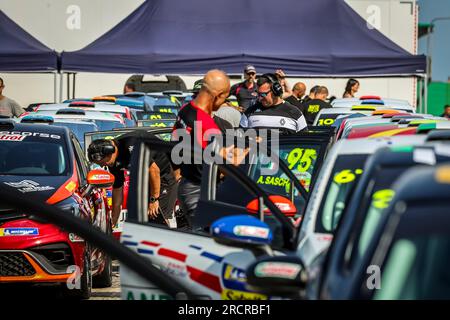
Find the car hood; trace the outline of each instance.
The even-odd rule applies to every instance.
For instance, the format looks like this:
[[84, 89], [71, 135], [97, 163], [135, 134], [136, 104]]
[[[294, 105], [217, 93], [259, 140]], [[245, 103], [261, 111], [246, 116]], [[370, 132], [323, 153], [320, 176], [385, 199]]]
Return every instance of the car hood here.
[[17, 190], [25, 197], [32, 195], [42, 199], [43, 202], [46, 201], [56, 193], [60, 187], [66, 183], [71, 177], [65, 176], [22, 176], [0, 175], [0, 184], [4, 184], [9, 186]]

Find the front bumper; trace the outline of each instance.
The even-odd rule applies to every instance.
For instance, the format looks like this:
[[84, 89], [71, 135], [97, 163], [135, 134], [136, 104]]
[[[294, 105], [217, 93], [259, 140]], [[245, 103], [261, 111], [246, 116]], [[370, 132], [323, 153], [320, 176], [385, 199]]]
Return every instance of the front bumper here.
[[46, 257], [37, 253], [26, 250], [0, 250], [0, 283], [25, 282], [37, 283], [48, 282], [54, 283], [57, 282], [67, 282], [68, 279], [76, 273], [76, 270], [65, 268], [55, 268]]

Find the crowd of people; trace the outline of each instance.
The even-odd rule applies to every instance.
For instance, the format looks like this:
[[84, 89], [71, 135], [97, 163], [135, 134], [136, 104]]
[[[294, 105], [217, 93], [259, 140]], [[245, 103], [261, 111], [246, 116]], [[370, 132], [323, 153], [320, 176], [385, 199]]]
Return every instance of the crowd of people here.
[[[296, 133], [305, 130], [314, 120], [316, 114], [322, 109], [331, 107], [328, 97], [329, 93], [325, 86], [315, 86], [310, 90], [309, 95], [305, 95], [307, 89], [305, 83], [297, 82], [290, 88], [284, 72], [280, 70], [257, 77], [256, 67], [248, 64], [244, 70], [244, 81], [231, 86], [229, 76], [221, 70], [210, 70], [203, 78], [196, 81], [193, 87], [193, 99], [180, 109], [173, 130], [173, 139], [175, 139], [179, 129], [190, 134], [192, 144], [198, 144], [198, 148], [205, 149], [210, 142], [208, 134], [225, 135], [226, 130], [236, 128], [263, 128], [278, 129], [281, 134]], [[185, 223], [176, 227], [191, 230], [196, 208], [200, 198], [202, 174], [202, 165], [194, 161], [194, 153], [190, 154], [190, 161], [176, 165], [171, 162], [170, 155], [160, 153], [153, 156], [149, 170], [149, 184], [150, 188], [148, 214], [150, 221], [170, 225], [176, 198], [180, 203]], [[116, 178], [112, 195], [113, 212], [112, 217], [114, 224], [118, 219], [122, 202], [123, 171], [129, 169], [130, 146], [139, 133], [129, 133], [114, 140], [94, 140], [88, 150], [90, 161], [102, 166], [108, 166]], [[225, 146], [218, 152], [225, 159], [232, 158], [232, 163], [239, 164], [246, 156], [248, 149], [236, 151], [234, 146]], [[350, 80], [349, 91], [353, 96], [359, 89]], [[227, 99], [232, 95], [237, 98], [238, 106], [233, 106]], [[128, 86], [125, 90], [134, 90]]]

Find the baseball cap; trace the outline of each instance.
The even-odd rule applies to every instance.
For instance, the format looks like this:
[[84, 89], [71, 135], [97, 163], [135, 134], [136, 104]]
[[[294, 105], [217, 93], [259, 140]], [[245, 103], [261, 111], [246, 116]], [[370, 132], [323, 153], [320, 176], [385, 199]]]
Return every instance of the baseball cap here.
[[192, 92], [197, 93], [199, 92], [203, 84], [203, 79], [198, 79], [200, 80], [195, 81], [193, 87]]
[[245, 73], [253, 72], [256, 73], [256, 70], [254, 66], [252, 65], [247, 65], [244, 70]]

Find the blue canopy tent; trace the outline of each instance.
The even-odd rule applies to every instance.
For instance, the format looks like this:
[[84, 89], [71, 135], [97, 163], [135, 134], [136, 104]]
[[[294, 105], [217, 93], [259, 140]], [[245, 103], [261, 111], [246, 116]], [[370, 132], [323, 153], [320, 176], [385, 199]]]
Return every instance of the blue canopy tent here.
[[374, 28], [369, 28], [366, 22], [342, 0], [188, 0], [147, 0], [138, 8], [114, 28], [80, 51], [62, 53], [62, 70], [74, 72], [84, 72], [182, 74], [202, 74], [212, 68], [220, 68], [229, 73], [241, 74], [244, 64], [252, 63], [259, 72], [272, 72], [276, 68], [281, 68], [289, 75], [317, 77], [372, 76], [408, 76], [426, 73], [426, 56], [412, 55], [391, 41]]
[[50, 49], [33, 37], [13, 21], [0, 10], [0, 72], [50, 72], [58, 70], [58, 56], [56, 52]]

